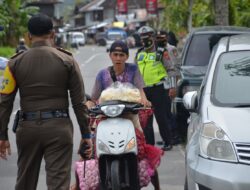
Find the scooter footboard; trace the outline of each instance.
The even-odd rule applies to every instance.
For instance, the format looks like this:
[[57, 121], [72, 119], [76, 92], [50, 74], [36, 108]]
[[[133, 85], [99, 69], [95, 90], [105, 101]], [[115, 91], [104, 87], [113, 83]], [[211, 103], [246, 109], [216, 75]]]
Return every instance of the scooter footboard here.
[[139, 185], [138, 168], [138, 163], [136, 155], [132, 153], [121, 155], [116, 156], [102, 155], [99, 159], [99, 168], [100, 182], [101, 188], [102, 190], [115, 189], [121, 189], [138, 190], [140, 189]]

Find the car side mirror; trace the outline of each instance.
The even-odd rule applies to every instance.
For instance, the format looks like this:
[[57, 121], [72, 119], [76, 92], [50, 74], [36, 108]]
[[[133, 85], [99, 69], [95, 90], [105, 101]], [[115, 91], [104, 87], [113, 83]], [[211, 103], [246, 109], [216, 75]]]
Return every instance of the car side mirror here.
[[197, 107], [197, 91], [192, 91], [185, 93], [185, 94], [183, 98], [183, 103], [186, 109], [190, 112], [195, 112]]

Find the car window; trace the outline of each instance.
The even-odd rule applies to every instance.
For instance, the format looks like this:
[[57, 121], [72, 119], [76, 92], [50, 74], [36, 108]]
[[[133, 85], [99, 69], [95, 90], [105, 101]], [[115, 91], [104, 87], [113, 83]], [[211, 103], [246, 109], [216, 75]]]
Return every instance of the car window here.
[[209, 61], [210, 55], [214, 45], [216, 45], [220, 38], [226, 35], [227, 34], [195, 34], [197, 35], [193, 35], [192, 39], [191, 39], [189, 47], [187, 49], [187, 53], [185, 57], [185, 60], [184, 65], [189, 66], [207, 66]]
[[73, 36], [76, 38], [82, 39], [83, 37], [83, 35], [80, 35], [78, 34]]
[[214, 76], [213, 80], [212, 95], [212, 100], [215, 104], [223, 106], [241, 106], [248, 105], [249, 107], [250, 101], [250, 95], [249, 97], [250, 91], [250, 51], [242, 51], [240, 52], [231, 52], [222, 54], [219, 59], [216, 67]]
[[113, 32], [111, 33], [112, 32], [108, 33], [108, 39], [113, 40], [121, 40], [125, 38], [125, 34], [117, 32]]

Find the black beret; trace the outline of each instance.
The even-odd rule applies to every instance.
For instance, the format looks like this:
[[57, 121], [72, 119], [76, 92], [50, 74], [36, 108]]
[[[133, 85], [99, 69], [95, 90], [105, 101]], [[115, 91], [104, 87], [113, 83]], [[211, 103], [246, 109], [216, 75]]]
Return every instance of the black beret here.
[[32, 16], [28, 22], [28, 28], [29, 32], [33, 35], [40, 36], [47, 34], [48, 34], [52, 31], [53, 27], [53, 23], [51, 18], [46, 15], [42, 14], [38, 14], [33, 16]]
[[120, 40], [116, 40], [118, 41], [113, 42], [110, 49], [110, 53], [115, 52], [115, 51], [122, 52], [128, 55], [129, 54], [129, 50], [127, 44], [124, 42]]

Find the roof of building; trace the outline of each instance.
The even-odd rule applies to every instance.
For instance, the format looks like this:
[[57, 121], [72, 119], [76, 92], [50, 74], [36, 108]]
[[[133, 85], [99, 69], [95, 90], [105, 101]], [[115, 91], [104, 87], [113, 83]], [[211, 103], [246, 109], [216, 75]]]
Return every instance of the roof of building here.
[[96, 10], [103, 10], [103, 7], [99, 6], [106, 1], [104, 0], [94, 0], [92, 1], [81, 8], [80, 7], [79, 12], [86, 12]]

